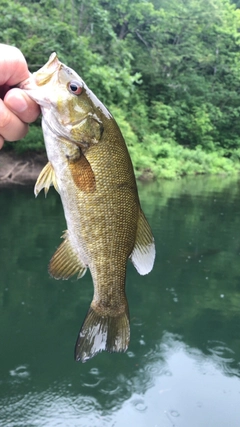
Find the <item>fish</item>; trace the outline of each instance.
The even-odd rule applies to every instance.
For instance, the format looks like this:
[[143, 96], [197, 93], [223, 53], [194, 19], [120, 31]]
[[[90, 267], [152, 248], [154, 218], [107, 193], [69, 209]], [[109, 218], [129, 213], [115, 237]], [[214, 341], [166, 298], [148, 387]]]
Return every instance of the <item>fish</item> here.
[[85, 362], [100, 352], [125, 352], [129, 346], [130, 336], [130, 319], [125, 287], [127, 262], [129, 258], [140, 275], [148, 274], [153, 268], [155, 256], [155, 246], [153, 234], [141, 207], [133, 167], [126, 144], [118, 125], [110, 112], [89, 88], [79, 75], [72, 69], [62, 63], [54, 51], [45, 65], [20, 84], [20, 88], [39, 104], [42, 112], [42, 127], [48, 162], [40, 173], [34, 188], [35, 197], [42, 190], [47, 194], [51, 185], [59, 193], [63, 207], [67, 228], [62, 236], [63, 240], [51, 259], [48, 268], [50, 275], [56, 279], [68, 279], [74, 275], [81, 279], [89, 268], [93, 282], [93, 297], [90, 307], [77, 337], [74, 353], [75, 360]]

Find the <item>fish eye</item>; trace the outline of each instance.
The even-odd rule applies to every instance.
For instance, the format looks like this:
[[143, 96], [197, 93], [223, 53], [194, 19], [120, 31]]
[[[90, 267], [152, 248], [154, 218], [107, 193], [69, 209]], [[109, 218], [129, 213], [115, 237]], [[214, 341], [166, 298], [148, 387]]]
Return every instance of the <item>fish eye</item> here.
[[69, 92], [73, 93], [74, 95], [78, 95], [82, 93], [83, 88], [79, 82], [75, 81], [72, 81], [68, 83], [68, 88]]

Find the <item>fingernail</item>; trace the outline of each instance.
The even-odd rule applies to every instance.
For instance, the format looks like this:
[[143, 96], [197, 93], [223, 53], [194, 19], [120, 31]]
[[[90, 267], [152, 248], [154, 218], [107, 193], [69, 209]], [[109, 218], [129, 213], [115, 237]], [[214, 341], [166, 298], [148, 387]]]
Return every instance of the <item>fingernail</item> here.
[[19, 97], [15, 97], [15, 100], [13, 105], [14, 111], [18, 113], [22, 113], [24, 111], [28, 108], [28, 105], [24, 97], [22, 96], [17, 96]]
[[25, 111], [28, 107], [28, 106], [27, 102], [22, 93], [18, 93], [15, 89], [13, 93], [11, 93], [11, 91], [8, 92], [6, 102], [9, 107], [13, 112], [17, 113], [21, 113]]

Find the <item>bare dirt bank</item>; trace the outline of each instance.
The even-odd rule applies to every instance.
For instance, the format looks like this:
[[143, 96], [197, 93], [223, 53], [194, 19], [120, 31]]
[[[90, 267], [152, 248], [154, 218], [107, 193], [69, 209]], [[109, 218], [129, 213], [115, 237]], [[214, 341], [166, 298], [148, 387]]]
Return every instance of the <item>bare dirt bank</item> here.
[[35, 182], [40, 172], [43, 167], [47, 162], [47, 158], [45, 154], [33, 153], [27, 153], [20, 156], [11, 151], [6, 151], [2, 150], [0, 153], [0, 186], [25, 185], [31, 184]]

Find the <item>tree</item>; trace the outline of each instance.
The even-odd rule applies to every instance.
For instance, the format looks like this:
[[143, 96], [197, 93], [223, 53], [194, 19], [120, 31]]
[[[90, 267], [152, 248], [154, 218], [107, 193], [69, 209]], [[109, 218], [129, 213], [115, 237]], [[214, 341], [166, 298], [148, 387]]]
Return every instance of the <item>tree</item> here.
[[56, 51], [60, 59], [79, 73], [90, 87], [109, 109], [113, 109], [127, 133], [128, 138], [127, 143], [135, 153], [143, 152], [144, 164], [155, 162], [159, 151], [156, 145], [169, 144], [174, 148], [176, 144], [193, 149], [200, 147], [207, 152], [218, 151], [222, 155], [232, 157], [232, 150], [240, 148], [240, 108], [239, 104], [240, 78], [239, 58], [240, 32], [240, 10], [228, 0], [121, 0], [73, 0], [69, 2], [65, 0], [28, 0], [16, 1], [0, 2], [0, 22], [1, 28], [0, 41], [18, 46], [26, 56], [30, 69], [34, 71], [44, 64], [52, 51]]

